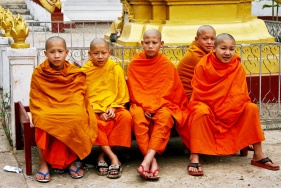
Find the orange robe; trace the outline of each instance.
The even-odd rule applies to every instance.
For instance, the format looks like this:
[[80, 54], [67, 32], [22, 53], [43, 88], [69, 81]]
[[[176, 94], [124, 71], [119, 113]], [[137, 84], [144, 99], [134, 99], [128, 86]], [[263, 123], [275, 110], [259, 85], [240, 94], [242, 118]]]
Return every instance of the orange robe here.
[[[125, 105], [129, 100], [129, 95], [127, 86], [122, 68], [116, 63], [113, 60], [109, 59], [103, 67], [96, 67], [90, 59], [82, 68], [86, 75], [86, 83], [88, 87], [88, 92], [87, 92], [89, 100], [98, 120], [98, 137], [94, 145], [111, 146], [118, 146], [131, 147], [131, 135], [132, 119], [131, 115], [128, 110], [125, 109]], [[108, 121], [103, 121], [99, 116], [100, 113], [104, 113], [108, 108], [116, 108], [115, 115], [115, 119]]]
[[60, 71], [56, 71], [50, 67], [48, 59], [47, 59], [35, 69], [32, 76], [30, 95], [30, 108], [33, 123], [36, 128], [35, 136], [38, 147], [42, 148], [45, 160], [54, 168], [58, 168], [62, 169], [68, 167], [78, 156], [81, 160], [90, 154], [93, 144], [97, 137], [97, 122], [94, 113], [86, 96], [85, 74], [77, 67], [66, 61], [65, 60], [64, 69]]
[[[168, 59], [167, 57], [160, 53], [157, 57], [151, 59], [147, 59], [145, 53], [139, 53], [134, 56], [129, 64], [128, 71], [128, 83], [131, 102], [130, 112], [131, 112], [133, 119], [133, 127], [138, 145], [143, 154], [146, 155], [148, 149], [152, 149], [161, 154], [165, 149], [170, 136], [170, 131], [174, 124], [174, 119], [176, 122], [176, 126], [183, 126], [187, 118], [187, 113], [186, 106], [188, 102], [181, 82], [175, 67]], [[145, 118], [144, 111], [148, 112], [154, 115], [151, 121]]]
[[222, 64], [215, 56], [213, 52], [211, 53], [201, 59], [198, 65], [196, 66], [192, 82], [193, 92], [188, 108], [191, 111], [186, 126], [177, 130], [186, 146], [190, 149], [191, 153], [197, 153], [213, 155], [226, 155], [233, 154], [247, 146], [264, 140], [264, 135], [261, 127], [257, 105], [250, 102], [246, 81], [246, 74], [244, 69], [240, 62], [240, 59], [236, 53], [229, 64]]
[[196, 42], [197, 41], [193, 41], [192, 43], [187, 50], [187, 51], [177, 66], [177, 70], [184, 88], [186, 94], [189, 100], [192, 94], [192, 90], [191, 81], [193, 77], [194, 73], [194, 69], [195, 67], [199, 62], [201, 58], [207, 54]]

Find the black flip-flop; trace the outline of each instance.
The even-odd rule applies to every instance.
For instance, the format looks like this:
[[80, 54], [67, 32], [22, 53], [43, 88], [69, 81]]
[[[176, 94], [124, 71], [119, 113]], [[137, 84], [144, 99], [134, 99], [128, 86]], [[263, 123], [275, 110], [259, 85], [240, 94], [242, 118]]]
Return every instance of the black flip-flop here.
[[[109, 168], [108, 164], [104, 161], [99, 161], [97, 164], [97, 171], [98, 169], [97, 173], [98, 175], [103, 176], [108, 174], [108, 167]], [[103, 171], [100, 171], [101, 168], [106, 169], [107, 169], [107, 171], [101, 172]]]
[[[118, 164], [114, 164], [116, 165], [110, 165], [108, 170], [107, 177], [111, 179], [115, 179], [121, 177], [122, 171], [122, 169], [120, 165]], [[112, 174], [110, 173], [114, 171], [119, 173], [115, 174]]]
[[269, 170], [279, 170], [280, 168], [280, 166], [269, 166], [265, 164], [265, 163], [269, 162], [273, 164], [272, 160], [267, 157], [265, 158], [264, 158], [258, 161], [251, 160], [251, 164], [255, 166], [261, 167]]
[[[188, 164], [188, 166], [187, 168], [189, 175], [196, 176], [203, 176], [204, 174], [203, 170], [199, 171], [199, 167], [201, 167], [201, 164], [199, 163], [192, 163]], [[189, 167], [197, 168], [198, 171], [189, 171]]]

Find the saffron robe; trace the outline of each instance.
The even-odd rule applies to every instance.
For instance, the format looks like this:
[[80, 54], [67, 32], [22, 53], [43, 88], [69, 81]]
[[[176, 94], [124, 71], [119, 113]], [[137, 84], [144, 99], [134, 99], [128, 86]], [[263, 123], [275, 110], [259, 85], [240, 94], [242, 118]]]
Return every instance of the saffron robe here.
[[[184, 125], [187, 118], [187, 111], [186, 106], [188, 102], [181, 82], [175, 67], [165, 55], [159, 54], [155, 58], [147, 59], [145, 53], [139, 53], [134, 56], [129, 64], [128, 71], [128, 83], [131, 102], [130, 112], [132, 113], [134, 131], [138, 145], [143, 154], [145, 155], [148, 149], [152, 149], [160, 154], [164, 151], [170, 136], [170, 131], [174, 124], [173, 118], [175, 119], [176, 125], [179, 127]], [[146, 119], [144, 115], [144, 111], [148, 112], [154, 115], [151, 120]]]
[[94, 113], [86, 96], [85, 74], [77, 67], [65, 61], [63, 70], [59, 71], [52, 69], [47, 58], [43, 63], [36, 67], [33, 73], [31, 82], [30, 99], [30, 108], [33, 123], [36, 129], [36, 140], [38, 147], [42, 148], [43, 152], [44, 158], [54, 168], [64, 169], [78, 157], [83, 159], [90, 154], [93, 145], [97, 137], [97, 121]]
[[194, 73], [194, 69], [197, 64], [198, 64], [202, 57], [209, 53], [206, 53], [197, 43], [196, 41], [193, 41], [187, 50], [185, 54], [178, 64], [177, 66], [177, 70], [184, 88], [186, 94], [189, 100], [192, 94], [192, 90], [191, 81], [193, 77]]
[[188, 108], [190, 113], [186, 126], [178, 130], [181, 137], [186, 146], [190, 149], [191, 153], [197, 153], [213, 155], [227, 155], [232, 154], [249, 145], [260, 142], [264, 140], [264, 135], [261, 127], [257, 105], [250, 102], [246, 81], [246, 74], [244, 69], [240, 62], [239, 56], [235, 54], [232, 60], [226, 64], [220, 62], [215, 56], [213, 52], [203, 57], [195, 68], [194, 75], [192, 80], [193, 92]]
[[[116, 63], [110, 59], [106, 62], [104, 66], [98, 67], [94, 65], [91, 59], [81, 68], [86, 75], [86, 84], [88, 87], [87, 93], [89, 100], [98, 120], [99, 133], [95, 145], [114, 146], [123, 146], [130, 147], [131, 143], [131, 135], [132, 119], [131, 115], [128, 110], [125, 109], [125, 105], [129, 100], [129, 95], [127, 86], [124, 75], [123, 69]], [[99, 116], [100, 113], [104, 113], [108, 108], [116, 108], [115, 115], [116, 115], [114, 119], [109, 121], [103, 121]]]

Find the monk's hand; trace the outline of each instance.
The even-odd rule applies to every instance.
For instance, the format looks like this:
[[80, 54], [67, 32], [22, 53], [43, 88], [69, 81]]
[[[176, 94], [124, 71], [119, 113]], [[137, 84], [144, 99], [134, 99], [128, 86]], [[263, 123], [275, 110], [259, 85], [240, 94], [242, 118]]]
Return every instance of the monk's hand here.
[[144, 114], [146, 118], [151, 119], [152, 118], [152, 114], [150, 113], [145, 111]]
[[115, 117], [115, 110], [117, 109], [113, 108], [110, 108], [106, 110], [106, 113], [109, 120], [116, 118]]
[[104, 121], [108, 121], [109, 119], [106, 113], [102, 113], [98, 116]]

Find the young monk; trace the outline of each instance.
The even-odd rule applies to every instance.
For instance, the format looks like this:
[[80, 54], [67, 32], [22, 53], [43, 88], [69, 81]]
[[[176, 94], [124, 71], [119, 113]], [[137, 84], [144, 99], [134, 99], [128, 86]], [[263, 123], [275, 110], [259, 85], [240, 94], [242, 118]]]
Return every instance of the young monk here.
[[137, 171], [144, 179], [155, 180], [159, 179], [159, 168], [155, 157], [156, 153], [161, 154], [165, 149], [170, 137], [170, 131], [174, 124], [177, 126], [183, 126], [187, 117], [186, 106], [188, 102], [178, 75], [174, 65], [164, 55], [158, 52], [164, 43], [161, 39], [161, 35], [159, 31], [154, 29], [150, 29], [145, 32], [141, 42], [144, 52], [135, 55], [129, 64], [128, 71], [128, 83], [131, 102], [130, 111], [133, 118], [133, 130], [139, 147], [145, 158], [137, 169]]
[[53, 168], [60, 169], [68, 168], [71, 177], [76, 179], [83, 177], [84, 171], [76, 166], [74, 162], [78, 157], [82, 159], [89, 155], [97, 135], [97, 124], [95, 116], [86, 96], [85, 74], [77, 67], [65, 60], [68, 53], [65, 40], [59, 36], [55, 36], [50, 38], [46, 41], [44, 54], [48, 58], [36, 68], [33, 73], [31, 82], [30, 99], [30, 109], [32, 116], [32, 121], [35, 127], [35, 137], [37, 145], [39, 160], [39, 170], [36, 175], [37, 182], [50, 182], [50, 176], [48, 164]]
[[[99, 38], [92, 40], [88, 53], [90, 60], [81, 68], [87, 75], [86, 83], [88, 87], [88, 97], [98, 120], [98, 137], [94, 145], [100, 145], [101, 151], [97, 159], [98, 175], [107, 175], [108, 178], [118, 178], [121, 176], [122, 168], [117, 156], [111, 149], [115, 146], [131, 147], [131, 135], [132, 117], [128, 110], [125, 109], [125, 105], [129, 100], [129, 94], [124, 75], [123, 70], [119, 65], [109, 58], [111, 53], [107, 42], [104, 39]], [[110, 160], [111, 165], [109, 167], [105, 158], [107, 156]]]
[[224, 33], [217, 36], [214, 44], [215, 46], [214, 51], [203, 57], [195, 68], [193, 80], [192, 79], [193, 93], [190, 102], [188, 106], [190, 113], [186, 126], [178, 130], [183, 141], [190, 150], [190, 163], [188, 166], [188, 174], [196, 176], [205, 174], [199, 162], [199, 154], [216, 155], [230, 155], [253, 143], [254, 153], [250, 164], [271, 170], [279, 170], [279, 165], [273, 162], [263, 154], [261, 143], [265, 138], [261, 127], [257, 105], [250, 102], [246, 81], [246, 74], [239, 57], [235, 52], [235, 48], [236, 42], [232, 36]]
[[[194, 69], [197, 64], [198, 64], [202, 57], [206, 55], [212, 51], [214, 47], [214, 43], [216, 36], [216, 32], [214, 28], [212, 26], [208, 25], [203, 25], [198, 28], [195, 39], [189, 47], [183, 58], [182, 58], [177, 67], [177, 70], [188, 98], [190, 100], [193, 91], [191, 83], [194, 73]], [[248, 148], [249, 150], [253, 150], [253, 146], [249, 144]]]
[[192, 81], [195, 66], [197, 65], [201, 58], [209, 53], [213, 50], [215, 37], [216, 37], [216, 32], [214, 28], [212, 26], [208, 25], [203, 25], [198, 28], [195, 39], [191, 44], [187, 50], [187, 51], [183, 57], [180, 61], [177, 67], [177, 70], [184, 88], [186, 94], [188, 98], [189, 99], [190, 99], [192, 92], [191, 79]]

